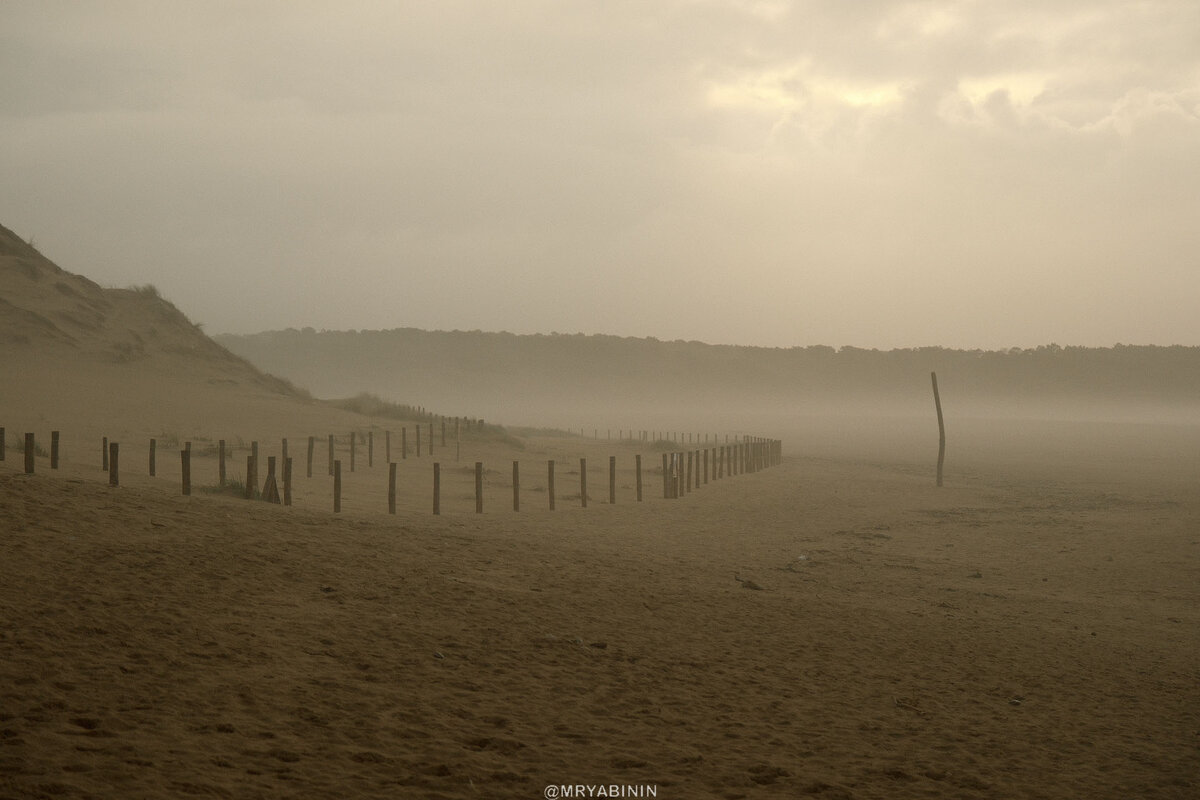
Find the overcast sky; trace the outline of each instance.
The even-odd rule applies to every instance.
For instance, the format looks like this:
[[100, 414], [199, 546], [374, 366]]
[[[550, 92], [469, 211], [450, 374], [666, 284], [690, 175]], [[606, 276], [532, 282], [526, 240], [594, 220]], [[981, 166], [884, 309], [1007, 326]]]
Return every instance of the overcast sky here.
[[1132, 343], [1200, 345], [1200, 4], [1196, 0], [959, 2], [662, 0], [438, 2], [64, 2], [0, 0], [0, 220], [65, 268], [111, 286], [151, 283], [209, 332], [249, 332], [287, 327], [366, 329], [399, 327], [601, 333], [739, 344], [986, 347]]

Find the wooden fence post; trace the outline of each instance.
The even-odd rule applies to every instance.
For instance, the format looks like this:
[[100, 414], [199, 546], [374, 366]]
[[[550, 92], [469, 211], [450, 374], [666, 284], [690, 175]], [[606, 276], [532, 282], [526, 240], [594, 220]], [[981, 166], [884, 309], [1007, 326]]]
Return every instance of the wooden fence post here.
[[60, 431], [54, 429], [51, 434], [50, 466], [53, 471], [59, 469], [59, 453]]
[[308, 439], [306, 473], [306, 478], [312, 478], [313, 466], [313, 460], [315, 445], [315, 436], [309, 436]]
[[519, 499], [520, 492], [519, 489], [520, 485], [519, 476], [519, 461], [515, 460], [513, 462], [513, 508], [514, 512], [519, 512], [519, 508], [520, 504]]
[[[115, 442], [110, 442], [109, 447], [109, 485], [115, 487], [119, 485], [119, 444]], [[28, 455], [27, 458], [28, 471], [32, 472], [32, 455]], [[33, 434], [27, 434], [27, 444], [32, 446], [33, 440]], [[32, 454], [32, 448], [27, 446], [27, 452]]]
[[703, 451], [703, 483], [706, 484], [709, 482], [709, 450], [706, 446]]
[[[35, 451], [36, 445], [34, 433], [26, 432], [24, 439], [24, 468], [26, 474], [34, 474], [35, 470]], [[110, 471], [110, 482], [112, 473]]]
[[635, 457], [636, 479], [636, 496], [637, 502], [642, 502], [643, 498], [642, 483], [642, 456], [638, 453]]
[[156, 477], [156, 438], [150, 438], [149, 455], [149, 463], [148, 465], [150, 477]]
[[334, 513], [340, 513], [341, 509], [342, 477], [341, 460], [334, 460]]
[[937, 381], [936, 372], [931, 372], [932, 387], [935, 401], [935, 405], [939, 430], [939, 446], [936, 477], [936, 485], [939, 487], [943, 486], [943, 469], [945, 454], [946, 439], [944, 421]]
[[609, 461], [609, 504], [615, 504], [616, 494], [616, 456], [610, 456]]
[[247, 481], [251, 489], [251, 498], [258, 493], [258, 481], [259, 449], [257, 441], [252, 441], [251, 446], [251, 453], [247, 477]]
[[580, 458], [580, 474], [581, 496], [582, 508], [587, 508], [587, 481], [586, 458]]
[[435, 462], [433, 466], [433, 515], [440, 515], [440, 464]]
[[180, 450], [182, 476], [181, 480], [182, 484], [182, 494], [185, 496], [191, 496], [191, 451], [187, 449]]
[[[475, 487], [476, 513], [483, 513], [483, 466], [482, 462], [475, 462]], [[430, 439], [432, 445], [432, 424]]]
[[389, 514], [396, 514], [396, 488], [397, 466], [396, 462], [389, 462], [388, 495], [388, 502]]
[[292, 478], [293, 460], [290, 456], [283, 459], [283, 478], [284, 488], [283, 505], [288, 506], [292, 506]]
[[552, 459], [548, 461], [548, 484], [549, 508], [551, 511], [555, 510], [555, 477], [554, 466], [555, 462]]
[[226, 483], [226, 440], [220, 439], [218, 445], [218, 455], [219, 487], [224, 487]]

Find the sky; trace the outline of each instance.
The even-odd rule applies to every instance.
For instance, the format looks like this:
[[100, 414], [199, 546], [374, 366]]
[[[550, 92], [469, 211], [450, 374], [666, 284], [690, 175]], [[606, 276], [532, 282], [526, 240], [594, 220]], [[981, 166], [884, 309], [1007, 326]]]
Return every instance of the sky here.
[[61, 266], [116, 288], [151, 283], [209, 333], [245, 333], [282, 328], [500, 330], [517, 333], [584, 332], [750, 345], [986, 348], [1200, 343], [1200, 9], [1195, 0], [888, 2], [884, 0], [506, 0], [502, 2], [272, 2], [0, 0], [0, 220]]

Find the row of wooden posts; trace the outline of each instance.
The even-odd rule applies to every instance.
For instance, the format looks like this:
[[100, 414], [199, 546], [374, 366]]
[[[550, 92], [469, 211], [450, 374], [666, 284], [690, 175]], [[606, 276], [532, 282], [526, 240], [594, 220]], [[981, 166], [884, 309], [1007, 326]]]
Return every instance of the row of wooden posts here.
[[[740, 442], [695, 450], [662, 453], [663, 499], [678, 499], [712, 480], [760, 470], [779, 464], [782, 459], [782, 444], [779, 440], [747, 437]], [[293, 471], [287, 439], [282, 439], [281, 475], [277, 475], [277, 462], [275, 456], [268, 457], [268, 473], [260, 493], [258, 487], [259, 446], [257, 441], [252, 442], [246, 465], [245, 498], [292, 505]], [[340, 512], [342, 503], [342, 459], [336, 459], [333, 434], [328, 437], [329, 455], [328, 468], [333, 480], [333, 504], [335, 513]], [[102, 469], [108, 473], [110, 486], [118, 486], [120, 446], [104, 437], [102, 441]], [[388, 457], [388, 513], [396, 513], [397, 463], [390, 460], [390, 432], [385, 432]], [[182, 495], [191, 495], [191, 442], [186, 442], [180, 450]], [[441, 514], [441, 464], [434, 462], [433, 467], [433, 514]], [[475, 462], [476, 513], [483, 513], [483, 463]], [[513, 511], [520, 511], [520, 461], [512, 461]], [[25, 433], [25, 472], [34, 473], [35, 438], [33, 433]], [[555, 460], [548, 460], [547, 467], [549, 510], [556, 508]], [[218, 479], [221, 488], [227, 484], [225, 439], [218, 442]], [[609, 504], [616, 504], [617, 456], [609, 456]], [[580, 458], [580, 496], [582, 507], [588, 507], [587, 458]], [[643, 500], [642, 455], [635, 456], [636, 498], [639, 503]], [[59, 430], [51, 433], [51, 469], [59, 468]], [[149, 476], [156, 477], [157, 440], [151, 438], [149, 450]], [[306, 475], [312, 477], [316, 437], [308, 438]], [[350, 433], [350, 470], [354, 470], [356, 434]], [[373, 434], [368, 434], [368, 466], [373, 461]], [[0, 427], [0, 460], [4, 459], [4, 428]], [[407, 438], [402, 434], [401, 457], [407, 457]]]

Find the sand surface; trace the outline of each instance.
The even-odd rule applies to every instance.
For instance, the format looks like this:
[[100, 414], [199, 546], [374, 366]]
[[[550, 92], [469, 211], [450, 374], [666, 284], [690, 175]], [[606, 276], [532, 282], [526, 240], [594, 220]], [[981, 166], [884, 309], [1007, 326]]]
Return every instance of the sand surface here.
[[[34, 424], [63, 426], [65, 464], [54, 474], [43, 457], [30, 477], [11, 448], [0, 476], [0, 797], [535, 798], [550, 784], [654, 786], [659, 798], [824, 797], [1192, 798], [1200, 795], [1200, 501], [1194, 456], [1160, 452], [1146, 436], [1045, 431], [1026, 442], [979, 426], [944, 489], [934, 488], [929, 466], [824, 441], [792, 439], [781, 467], [711, 482], [680, 501], [662, 500], [658, 453], [602, 440], [533, 438], [518, 451], [499, 441], [435, 450], [446, 474], [442, 516], [431, 515], [429, 453], [401, 461], [398, 515], [386, 514], [386, 472], [377, 438], [375, 464], [346, 474], [346, 511], [334, 517], [323, 449], [311, 480], [298, 468], [296, 506], [285, 508], [202, 491], [179, 495], [178, 445], [162, 446], [159, 478], [146, 476], [147, 437], [162, 432], [125, 420], [122, 486], [110, 489], [99, 466], [100, 419], [78, 420], [82, 434], [49, 417]], [[298, 462], [306, 436], [335, 426], [261, 416], [263, 454], [276, 453], [286, 435]], [[197, 488], [215, 483], [215, 460], [201, 451], [234, 425], [192, 430]], [[544, 470], [547, 458], [558, 461], [558, 510], [547, 510]], [[473, 462], [487, 465], [485, 514], [474, 514]], [[646, 454], [645, 502], [633, 500], [634, 452]], [[607, 454], [620, 458], [618, 502], [607, 503]], [[511, 462], [522, 462], [522, 511], [511, 511]], [[578, 457], [588, 457], [590, 505], [579, 507]], [[1195, 442], [1192, 430], [1159, 438]], [[1049, 463], [1036, 442], [1061, 455]]]

